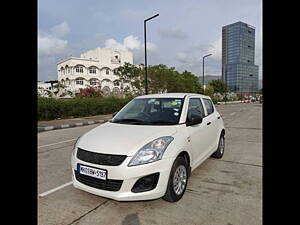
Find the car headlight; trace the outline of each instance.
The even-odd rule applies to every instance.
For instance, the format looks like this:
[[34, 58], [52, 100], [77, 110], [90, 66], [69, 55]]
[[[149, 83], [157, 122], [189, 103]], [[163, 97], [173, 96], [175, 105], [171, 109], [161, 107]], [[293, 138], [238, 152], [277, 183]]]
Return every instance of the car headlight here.
[[134, 156], [129, 163], [128, 166], [133, 166], [140, 165], [156, 161], [161, 159], [163, 155], [165, 150], [168, 146], [173, 140], [174, 138], [170, 136], [165, 136], [156, 139], [150, 142], [141, 148]]
[[75, 156], [75, 152], [77, 148], [77, 144], [79, 140], [81, 137], [80, 135], [75, 142], [73, 148], [72, 155]]

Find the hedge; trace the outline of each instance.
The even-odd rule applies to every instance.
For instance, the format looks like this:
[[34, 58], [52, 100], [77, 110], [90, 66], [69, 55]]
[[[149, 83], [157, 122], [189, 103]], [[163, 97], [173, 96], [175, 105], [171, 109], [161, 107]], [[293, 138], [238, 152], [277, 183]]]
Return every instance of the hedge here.
[[118, 111], [132, 99], [131, 97], [122, 99], [113, 97], [101, 98], [82, 98], [64, 99], [60, 99], [48, 98], [38, 97], [38, 121], [45, 120], [51, 120], [60, 118], [81, 117], [112, 113]]

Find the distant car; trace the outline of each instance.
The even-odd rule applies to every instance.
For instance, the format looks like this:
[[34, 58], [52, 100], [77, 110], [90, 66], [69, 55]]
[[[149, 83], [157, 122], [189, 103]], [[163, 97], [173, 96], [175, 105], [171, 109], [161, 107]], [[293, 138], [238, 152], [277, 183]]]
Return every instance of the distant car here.
[[263, 96], [261, 96], [259, 100], [260, 103], [263, 103]]
[[253, 98], [252, 97], [251, 102], [256, 102], [256, 100], [257, 99]]
[[215, 158], [222, 158], [225, 147], [225, 130], [222, 117], [215, 107], [210, 97], [198, 94], [170, 93], [168, 94], [155, 94], [136, 97], [119, 111], [110, 121], [91, 130], [84, 134], [76, 141], [72, 155], [71, 163], [72, 167], [72, 178], [74, 187], [101, 196], [121, 201], [144, 200], [160, 198], [170, 202], [176, 202], [182, 197], [186, 189], [191, 172], [211, 156]]
[[243, 102], [245, 103], [249, 103], [249, 99], [244, 99]]

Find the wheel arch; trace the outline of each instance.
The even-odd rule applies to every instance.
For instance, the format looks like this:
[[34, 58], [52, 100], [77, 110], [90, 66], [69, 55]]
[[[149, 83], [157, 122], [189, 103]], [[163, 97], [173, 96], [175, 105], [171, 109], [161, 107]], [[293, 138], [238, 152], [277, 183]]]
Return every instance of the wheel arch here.
[[176, 158], [181, 157], [183, 157], [186, 161], [188, 165], [188, 178], [191, 174], [191, 159], [189, 153], [186, 151], [184, 150], [182, 151], [178, 154]]
[[221, 134], [219, 135], [224, 135], [225, 138], [225, 128], [224, 128], [221, 130]]

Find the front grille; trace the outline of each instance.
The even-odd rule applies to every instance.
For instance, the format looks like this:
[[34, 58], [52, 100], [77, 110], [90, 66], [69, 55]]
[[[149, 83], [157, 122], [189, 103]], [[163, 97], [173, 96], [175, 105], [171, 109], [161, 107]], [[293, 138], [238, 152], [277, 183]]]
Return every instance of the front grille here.
[[123, 180], [113, 180], [111, 179], [103, 180], [85, 175], [78, 173], [75, 169], [74, 171], [77, 182], [78, 180], [79, 182], [94, 188], [110, 191], [119, 191], [123, 182]]
[[117, 166], [121, 164], [126, 158], [128, 156], [124, 155], [119, 155], [105, 154], [92, 152], [84, 150], [80, 148], [78, 148], [77, 153], [77, 158], [83, 161], [91, 163], [100, 165]]

